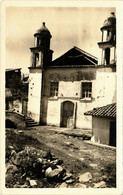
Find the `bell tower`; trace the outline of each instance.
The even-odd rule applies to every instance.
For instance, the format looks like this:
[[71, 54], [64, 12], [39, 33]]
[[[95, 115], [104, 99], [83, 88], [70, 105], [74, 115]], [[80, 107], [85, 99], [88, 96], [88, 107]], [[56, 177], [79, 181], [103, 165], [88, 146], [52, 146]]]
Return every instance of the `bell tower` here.
[[41, 115], [41, 107], [42, 91], [43, 75], [45, 70], [52, 60], [52, 55], [53, 51], [51, 50], [50, 49], [50, 40], [52, 36], [51, 36], [50, 32], [45, 25], [45, 24], [43, 21], [42, 27], [36, 31], [36, 32], [34, 35], [34, 47], [30, 48], [31, 52], [31, 65], [29, 68], [29, 84], [28, 103], [28, 116], [32, 118], [35, 121], [39, 123], [40, 123]]
[[99, 47], [100, 48], [102, 49], [101, 64], [103, 65], [116, 64], [116, 19], [115, 14], [116, 13], [112, 12], [111, 13], [110, 17], [109, 17], [105, 20], [103, 25], [100, 30], [101, 30], [102, 34], [102, 38], [101, 42], [98, 43]]
[[54, 51], [50, 50], [50, 40], [52, 36], [51, 37], [50, 31], [46, 28], [45, 23], [46, 22], [43, 22], [42, 27], [36, 31], [36, 33], [34, 35], [34, 47], [30, 48], [31, 52], [31, 67], [35, 68], [39, 67], [41, 68], [45, 68], [50, 62], [51, 64], [52, 58], [52, 52]]

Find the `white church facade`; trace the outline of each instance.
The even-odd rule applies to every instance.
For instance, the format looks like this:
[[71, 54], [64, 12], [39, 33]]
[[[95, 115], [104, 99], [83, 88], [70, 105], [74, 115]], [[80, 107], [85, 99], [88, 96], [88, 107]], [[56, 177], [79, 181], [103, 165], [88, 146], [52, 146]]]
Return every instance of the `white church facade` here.
[[34, 47], [30, 48], [31, 52], [31, 65], [29, 68], [29, 82], [28, 105], [28, 116], [30, 117], [39, 124], [52, 125], [63, 127], [81, 128], [88, 129], [92, 129], [92, 117], [90, 116], [84, 115], [84, 113], [96, 107], [102, 106], [116, 102], [116, 18], [113, 12], [110, 17], [105, 20], [102, 29], [101, 27], [102, 36], [102, 40], [98, 44], [102, 52], [101, 63], [98, 63], [98, 59], [90, 54], [77, 47], [73, 47], [68, 51], [58, 58], [52, 61], [52, 56], [53, 52], [50, 48], [50, 43], [51, 35], [50, 31], [46, 27], [44, 22], [42, 26], [34, 35]]

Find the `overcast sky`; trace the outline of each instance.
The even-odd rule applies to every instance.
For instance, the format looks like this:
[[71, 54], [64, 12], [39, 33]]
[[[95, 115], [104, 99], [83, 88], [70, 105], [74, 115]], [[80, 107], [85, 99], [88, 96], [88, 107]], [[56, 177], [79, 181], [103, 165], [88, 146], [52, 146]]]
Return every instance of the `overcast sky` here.
[[99, 57], [101, 52], [96, 43], [101, 41], [101, 33], [100, 28], [103, 24], [104, 21], [110, 14], [113, 10], [115, 13], [115, 8], [97, 8], [75, 7], [71, 8], [67, 7], [48, 7], [6, 7], [6, 68], [23, 68], [22, 71], [27, 72], [30, 65], [30, 50], [29, 48], [34, 46], [34, 32], [42, 26], [42, 22], [46, 22], [46, 26], [50, 31], [52, 36], [50, 49], [54, 51], [53, 55], [53, 59], [55, 59], [70, 49], [74, 46], [76, 46], [97, 57]]

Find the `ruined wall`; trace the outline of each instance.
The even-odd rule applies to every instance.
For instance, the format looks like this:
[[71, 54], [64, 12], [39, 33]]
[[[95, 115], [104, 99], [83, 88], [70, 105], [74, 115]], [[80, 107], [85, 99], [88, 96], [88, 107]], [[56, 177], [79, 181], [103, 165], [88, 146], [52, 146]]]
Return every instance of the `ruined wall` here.
[[22, 103], [21, 99], [14, 99], [16, 100], [11, 99], [13, 100], [9, 99], [11, 100], [6, 99], [6, 110], [13, 110], [17, 112], [22, 113]]
[[23, 115], [19, 113], [10, 111], [6, 111], [6, 120], [10, 120], [11, 121], [16, 125], [17, 129], [26, 129], [26, 125], [24, 115]]

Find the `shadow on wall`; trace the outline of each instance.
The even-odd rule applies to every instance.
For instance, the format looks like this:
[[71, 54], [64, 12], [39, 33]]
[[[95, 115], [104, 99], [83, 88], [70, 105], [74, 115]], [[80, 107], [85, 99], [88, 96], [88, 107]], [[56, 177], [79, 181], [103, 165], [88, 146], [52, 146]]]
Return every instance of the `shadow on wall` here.
[[13, 122], [11, 120], [7, 119], [5, 125], [6, 128], [12, 128], [16, 129], [17, 127], [17, 125]]

